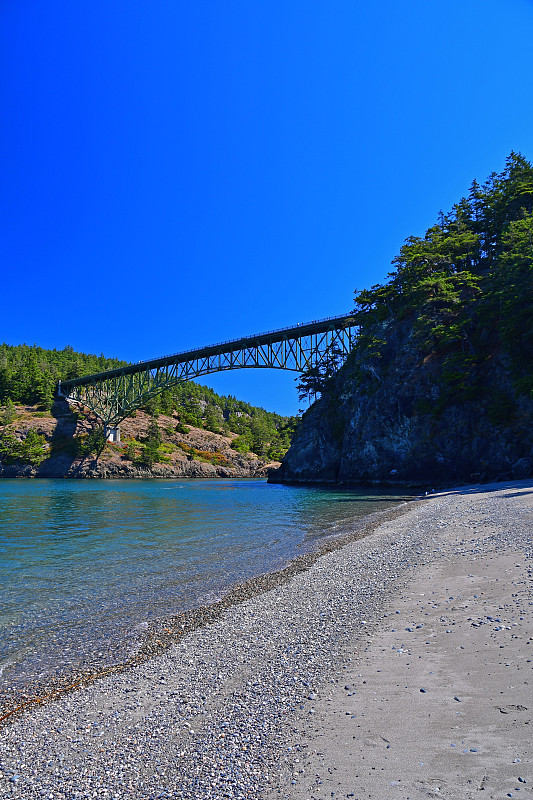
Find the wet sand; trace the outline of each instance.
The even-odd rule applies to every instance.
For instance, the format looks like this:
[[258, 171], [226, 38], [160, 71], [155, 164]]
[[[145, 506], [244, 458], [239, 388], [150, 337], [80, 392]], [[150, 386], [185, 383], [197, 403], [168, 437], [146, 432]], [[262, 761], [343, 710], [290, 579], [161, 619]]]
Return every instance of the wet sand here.
[[233, 798], [397, 798], [442, 797], [451, 798], [527, 796], [533, 784], [530, 756], [532, 692], [532, 560], [533, 482], [523, 481], [492, 486], [466, 487], [413, 505], [402, 515], [381, 523], [370, 536], [325, 554], [278, 586], [230, 607], [209, 624], [190, 632], [160, 655], [24, 714], [1, 730], [0, 797]]

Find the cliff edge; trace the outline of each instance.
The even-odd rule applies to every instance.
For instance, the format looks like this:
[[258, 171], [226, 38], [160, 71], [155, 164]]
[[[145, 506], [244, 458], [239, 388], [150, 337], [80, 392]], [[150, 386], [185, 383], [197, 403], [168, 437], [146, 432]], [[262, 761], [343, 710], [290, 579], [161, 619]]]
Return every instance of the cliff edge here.
[[288, 482], [393, 483], [431, 485], [523, 478], [533, 475], [533, 166], [520, 155], [512, 152], [501, 175], [493, 173], [482, 187], [474, 181], [469, 193], [421, 237], [409, 237], [392, 263], [396, 266], [387, 283], [356, 293], [354, 316], [360, 330], [357, 342], [345, 365], [335, 374], [335, 352], [324, 366], [303, 376], [302, 392], [321, 392], [321, 398], [308, 410], [273, 481]]

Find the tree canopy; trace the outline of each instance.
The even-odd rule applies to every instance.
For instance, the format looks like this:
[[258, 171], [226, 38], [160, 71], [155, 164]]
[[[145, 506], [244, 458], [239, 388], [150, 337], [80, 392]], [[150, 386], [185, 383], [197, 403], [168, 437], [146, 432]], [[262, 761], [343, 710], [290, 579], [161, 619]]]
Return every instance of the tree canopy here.
[[501, 353], [508, 361], [517, 391], [528, 394], [533, 393], [533, 166], [521, 155], [512, 151], [502, 173], [492, 173], [483, 185], [473, 182], [468, 196], [461, 199], [448, 214], [441, 213], [437, 223], [428, 229], [423, 237], [410, 236], [393, 262], [395, 268], [387, 282], [356, 293], [355, 317], [362, 329], [357, 349], [370, 365], [381, 357], [387, 345], [387, 321], [410, 319], [423, 355], [426, 359], [439, 358], [443, 364], [442, 378], [456, 399], [466, 399], [479, 391], [479, 380], [486, 362]]
[[61, 350], [48, 350], [35, 345], [29, 346], [25, 344], [16, 346], [3, 343], [0, 347], [0, 404], [9, 399], [16, 403], [33, 405], [37, 404], [46, 409], [51, 408], [54, 392], [58, 381], [76, 378], [121, 366], [125, 366], [127, 362], [112, 358], [76, 352], [70, 345]]

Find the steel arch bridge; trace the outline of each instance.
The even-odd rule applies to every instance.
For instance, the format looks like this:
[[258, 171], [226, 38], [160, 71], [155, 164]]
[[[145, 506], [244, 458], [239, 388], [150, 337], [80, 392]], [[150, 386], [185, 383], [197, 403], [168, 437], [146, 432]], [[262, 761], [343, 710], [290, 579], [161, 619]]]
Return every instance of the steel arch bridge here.
[[348, 314], [301, 324], [162, 357], [59, 383], [58, 394], [70, 403], [76, 403], [88, 408], [100, 418], [108, 429], [114, 428], [154, 396], [178, 383], [215, 372], [246, 368], [271, 368], [289, 370], [301, 373], [324, 364], [334, 355], [337, 362], [343, 362], [353, 347], [357, 332], [354, 318]]

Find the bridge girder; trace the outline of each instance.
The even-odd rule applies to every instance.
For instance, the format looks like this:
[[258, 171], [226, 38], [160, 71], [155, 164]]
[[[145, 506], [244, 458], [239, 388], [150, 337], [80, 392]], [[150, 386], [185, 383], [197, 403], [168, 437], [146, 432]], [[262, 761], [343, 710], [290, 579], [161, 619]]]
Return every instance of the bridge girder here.
[[90, 409], [109, 427], [117, 426], [120, 422], [161, 392], [179, 383], [208, 374], [235, 369], [258, 368], [281, 369], [302, 373], [314, 367], [319, 367], [334, 353], [338, 362], [343, 362], [353, 347], [356, 335], [354, 319], [346, 315], [220, 344], [136, 364], [64, 382], [58, 388], [59, 396]]

